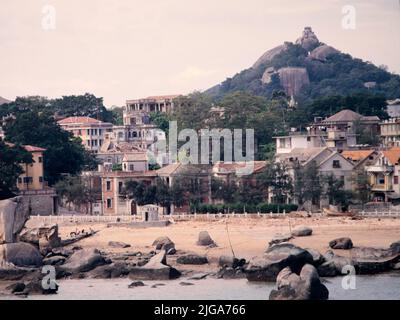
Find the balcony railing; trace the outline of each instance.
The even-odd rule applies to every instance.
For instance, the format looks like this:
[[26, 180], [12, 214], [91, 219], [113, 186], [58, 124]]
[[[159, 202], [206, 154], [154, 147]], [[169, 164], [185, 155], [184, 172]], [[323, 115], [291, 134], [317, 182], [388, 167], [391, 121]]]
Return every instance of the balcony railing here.
[[367, 172], [389, 172], [389, 173], [394, 171], [394, 166], [386, 165], [375, 165], [373, 166], [367, 166], [366, 169]]

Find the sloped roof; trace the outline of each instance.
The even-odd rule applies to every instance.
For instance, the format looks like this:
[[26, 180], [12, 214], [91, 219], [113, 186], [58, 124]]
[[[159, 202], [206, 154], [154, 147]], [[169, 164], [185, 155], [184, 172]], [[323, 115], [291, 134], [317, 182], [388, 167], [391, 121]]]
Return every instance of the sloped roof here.
[[148, 160], [147, 155], [145, 152], [132, 152], [130, 153], [124, 153], [123, 160], [124, 161], [129, 161], [127, 162], [134, 161], [146, 161]]
[[163, 167], [157, 170], [156, 171], [158, 175], [170, 175], [174, 173], [181, 165], [180, 163], [173, 163], [175, 164], [170, 164]]
[[62, 120], [58, 121], [59, 124], [89, 124], [87, 123], [95, 124], [102, 123], [102, 121], [93, 118], [87, 117], [83, 117], [75, 116], [73, 117], [69, 117]]
[[400, 147], [394, 147], [388, 150], [382, 151], [383, 155], [389, 160], [392, 165], [396, 165], [396, 164], [400, 163]]
[[329, 149], [326, 147], [318, 147], [314, 148], [294, 148], [291, 152], [282, 154], [278, 154], [277, 157], [280, 160], [285, 160], [296, 159], [300, 162], [305, 162], [313, 158], [319, 154], [323, 151]]
[[[239, 169], [243, 168], [246, 166], [246, 162], [235, 162], [229, 163], [221, 162], [217, 162], [213, 167], [213, 171], [217, 173], [224, 174], [235, 173]], [[254, 169], [253, 168], [253, 173], [257, 172], [262, 169], [265, 168], [266, 164], [267, 164], [266, 161], [253, 161]]]
[[[29, 145], [22, 145], [22, 146], [26, 151], [31, 152], [43, 152], [47, 150], [45, 149], [40, 147]], [[14, 147], [15, 145], [14, 143], [6, 142], [5, 143], [6, 145], [10, 147]]]
[[322, 121], [323, 123], [334, 122], [353, 122], [361, 119], [362, 117], [363, 116], [351, 110], [346, 109], [341, 111]]
[[375, 152], [373, 151], [375, 150], [346, 150], [342, 152], [343, 157], [349, 160], [356, 162], [362, 161], [364, 159], [368, 157]]
[[0, 105], [8, 103], [12, 102], [0, 96]]
[[377, 116], [364, 116], [358, 113], [348, 109], [346, 109], [341, 111], [322, 121], [322, 123], [345, 123], [359, 121], [357, 120], [364, 121], [380, 121], [379, 117]]
[[23, 147], [29, 152], [42, 152], [46, 151], [46, 149], [39, 147], [28, 145], [24, 145]]

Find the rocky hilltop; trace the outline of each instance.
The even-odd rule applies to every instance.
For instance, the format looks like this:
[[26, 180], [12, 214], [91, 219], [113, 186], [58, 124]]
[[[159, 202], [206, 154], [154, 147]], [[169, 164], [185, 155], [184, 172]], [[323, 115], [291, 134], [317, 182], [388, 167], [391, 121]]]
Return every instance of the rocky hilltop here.
[[325, 95], [341, 95], [362, 92], [385, 94], [389, 98], [395, 98], [400, 96], [400, 76], [390, 73], [384, 68], [378, 67], [369, 62], [365, 62], [342, 52], [320, 41], [316, 34], [311, 27], [306, 27], [301, 35], [294, 43], [286, 41], [281, 45], [266, 51], [250, 68], [242, 71], [218, 85], [206, 90], [209, 94], [217, 98], [234, 91], [245, 90], [261, 96], [270, 97], [275, 90], [282, 90], [289, 96], [294, 96], [300, 99], [312, 99]]

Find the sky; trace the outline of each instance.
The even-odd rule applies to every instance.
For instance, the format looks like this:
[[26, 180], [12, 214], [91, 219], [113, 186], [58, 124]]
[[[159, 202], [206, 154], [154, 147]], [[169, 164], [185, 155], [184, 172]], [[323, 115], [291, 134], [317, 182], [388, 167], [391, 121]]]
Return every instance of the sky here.
[[[105, 106], [124, 105], [127, 99], [143, 98], [152, 95], [175, 94], [186, 94], [196, 90], [204, 90], [249, 67], [266, 51], [286, 41], [295, 41], [301, 34], [305, 26], [311, 26], [320, 40], [342, 51], [377, 65], [387, 65], [391, 72], [400, 73], [400, 0], [216, 0], [32, 0], [0, 0], [0, 95], [11, 100], [17, 96], [40, 95], [52, 98], [64, 95], [91, 93], [104, 98]], [[343, 27], [343, 20], [348, 21], [350, 17], [353, 28]], [[346, 6], [350, 6], [356, 11], [347, 11]]]

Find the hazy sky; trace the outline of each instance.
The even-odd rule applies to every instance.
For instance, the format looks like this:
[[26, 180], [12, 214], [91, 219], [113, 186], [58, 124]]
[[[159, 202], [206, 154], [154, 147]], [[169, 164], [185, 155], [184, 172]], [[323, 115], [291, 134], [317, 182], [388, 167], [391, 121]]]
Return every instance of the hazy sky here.
[[[262, 53], [286, 40], [295, 42], [305, 26], [311, 26], [320, 40], [352, 55], [374, 63], [388, 65], [390, 71], [400, 73], [400, 0], [394, 0], [228, 0], [69, 0], [1, 0], [0, 15], [0, 96], [10, 99], [25, 95], [40, 95], [55, 97], [65, 94], [81, 94], [88, 92], [104, 97], [106, 105], [123, 105], [125, 100], [153, 95], [183, 93], [205, 89], [246, 68], [250, 67]], [[356, 30], [342, 29], [342, 7], [351, 4], [356, 10]], [[55, 29], [45, 30], [41, 24], [52, 20], [44, 19], [49, 11], [41, 12], [46, 4], [55, 7]]]

